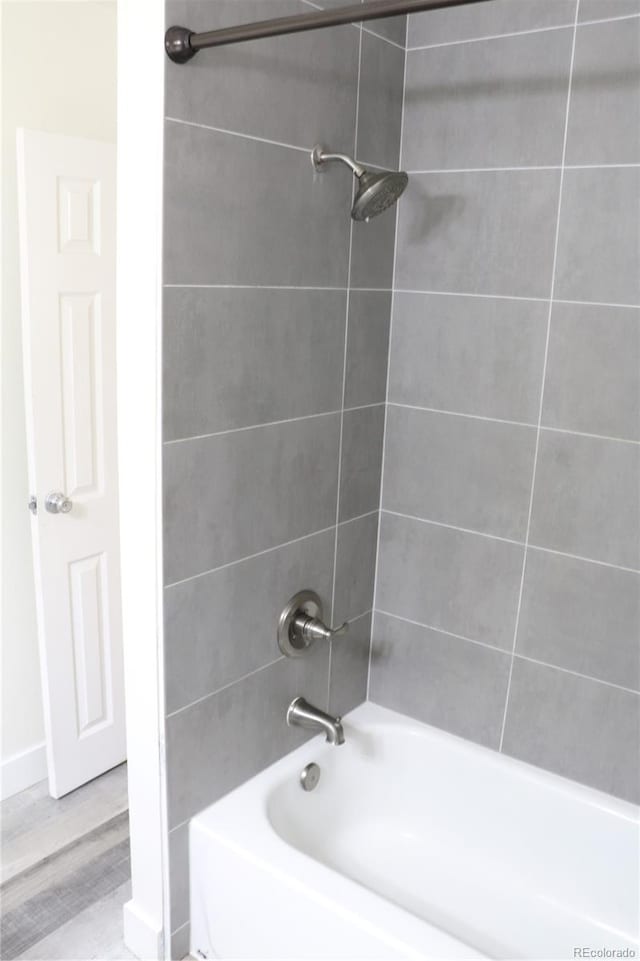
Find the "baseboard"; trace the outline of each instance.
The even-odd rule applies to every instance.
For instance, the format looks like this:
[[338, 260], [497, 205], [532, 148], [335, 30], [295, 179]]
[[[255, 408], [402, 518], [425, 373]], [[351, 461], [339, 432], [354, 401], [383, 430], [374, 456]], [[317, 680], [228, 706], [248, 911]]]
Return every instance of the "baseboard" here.
[[1, 778], [0, 799], [4, 800], [47, 778], [46, 747], [44, 741], [24, 751], [10, 756], [3, 760], [1, 766]]
[[155, 924], [149, 916], [137, 906], [133, 899], [125, 903], [123, 910], [124, 930], [124, 941], [127, 948], [138, 958], [153, 961], [163, 958], [163, 946], [162, 927]]

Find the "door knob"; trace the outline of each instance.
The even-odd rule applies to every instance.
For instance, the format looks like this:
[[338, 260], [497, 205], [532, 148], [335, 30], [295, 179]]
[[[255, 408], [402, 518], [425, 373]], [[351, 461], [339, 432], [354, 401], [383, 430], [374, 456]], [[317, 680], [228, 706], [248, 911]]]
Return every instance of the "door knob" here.
[[278, 643], [282, 653], [290, 657], [300, 656], [318, 639], [329, 640], [336, 636], [348, 633], [348, 622], [335, 629], [327, 627], [322, 620], [322, 601], [314, 591], [304, 590], [295, 595], [289, 601], [281, 614], [278, 627]]
[[67, 513], [71, 511], [73, 505], [72, 501], [60, 492], [50, 492], [45, 499], [45, 509], [49, 512], [54, 514], [63, 513]]

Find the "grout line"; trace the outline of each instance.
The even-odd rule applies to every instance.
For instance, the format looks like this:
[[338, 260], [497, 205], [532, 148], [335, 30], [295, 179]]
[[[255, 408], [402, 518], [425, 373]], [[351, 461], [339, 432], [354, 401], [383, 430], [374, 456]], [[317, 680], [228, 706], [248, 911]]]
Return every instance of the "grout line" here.
[[327, 527], [301, 536], [254, 553], [237, 559], [179, 580], [164, 585], [164, 591], [171, 589], [189, 582], [218, 572], [264, 555], [271, 553], [280, 549], [310, 538], [333, 530], [334, 524]]
[[347, 619], [348, 623], [350, 624], [354, 623], [363, 618], [369, 615], [373, 615], [373, 609], [371, 608], [353, 617]]
[[396, 288], [392, 293], [438, 296], [467, 297], [497, 300], [508, 300], [534, 302], [549, 303], [549, 298], [533, 297], [529, 297], [488, 293], [477, 293], [462, 291], [451, 291], [424, 289]]
[[583, 26], [620, 21], [634, 19], [640, 17], [640, 12], [636, 13], [628, 14], [623, 15], [579, 21], [577, 25], [578, 29]]
[[169, 829], [169, 834], [170, 834], [180, 829], [186, 825], [190, 822], [191, 818], [187, 818], [175, 825]]
[[172, 123], [220, 133], [240, 138], [306, 153], [310, 155], [311, 148], [291, 144], [242, 132], [232, 130], [198, 122], [186, 120], [170, 116], [166, 116], [165, 121]]
[[[394, 239], [392, 287], [389, 321], [389, 333], [387, 355], [387, 366], [385, 390], [385, 406], [380, 478], [379, 512], [374, 573], [373, 608], [375, 612], [377, 598], [379, 573], [381, 534], [381, 521], [383, 497], [386, 450], [389, 402], [389, 395], [393, 325], [396, 290], [396, 276], [398, 257], [398, 240], [400, 205], [397, 203]], [[402, 169], [402, 160], [405, 112], [405, 100], [407, 81], [407, 69], [408, 59], [406, 48], [408, 44], [409, 16], [407, 16], [405, 31], [405, 57], [404, 61], [401, 112], [401, 123], [398, 150], [398, 166]], [[369, 701], [370, 691], [374, 622], [375, 614], [372, 615], [367, 672], [366, 697]]]
[[520, 653], [511, 654], [510, 651], [495, 645], [415, 620], [378, 608], [375, 613], [379, 613], [383, 615], [418, 627], [422, 629], [431, 631], [488, 649], [508, 657], [516, 658], [591, 681], [636, 695], [640, 695], [640, 690], [631, 688], [587, 674], [567, 668]]
[[566, 170], [635, 169], [640, 168], [640, 163], [621, 163], [595, 164], [586, 164], [562, 165], [558, 164], [540, 165], [529, 165], [489, 167], [459, 168], [436, 168], [414, 169], [406, 171], [409, 176], [439, 174], [481, 173], [489, 172], [555, 171]]
[[486, 416], [451, 410], [434, 408], [391, 401], [388, 401], [388, 406], [401, 409], [413, 410], [423, 412], [468, 419], [501, 424], [526, 428], [535, 428], [536, 424]]
[[164, 447], [168, 446], [217, 437], [270, 427], [276, 426], [324, 417], [333, 416], [342, 412], [339, 409], [328, 411], [268, 422], [255, 424], [208, 433], [184, 437], [162, 442]]
[[[420, 523], [456, 531], [524, 547], [526, 542], [506, 538], [496, 535], [472, 529], [459, 527], [454, 525], [396, 511], [382, 507], [380, 513], [402, 518]], [[640, 574], [640, 568], [629, 567], [591, 557], [529, 543], [528, 548], [579, 561], [598, 565], [634, 574]]]
[[453, 40], [432, 44], [417, 45], [411, 47], [407, 46], [407, 53], [411, 53], [419, 51], [460, 45], [470, 43], [475, 43], [529, 35], [561, 30], [571, 29], [572, 23], [567, 23], [512, 32]]
[[166, 289], [207, 289], [272, 290], [327, 291], [347, 292], [347, 287], [318, 286], [274, 285], [228, 284], [172, 284], [166, 283], [162, 286]]
[[629, 444], [633, 446], [640, 446], [640, 440], [593, 433], [556, 427], [541, 425], [539, 430], [544, 431], [558, 433], [573, 436], [602, 440], [609, 442]]
[[[377, 287], [327, 287], [284, 285], [219, 284], [163, 284], [164, 289], [206, 289], [259, 290], [282, 290], [332, 292], [342, 292], [346, 293], [349, 289], [356, 292], [370, 292], [412, 294], [417, 295], [462, 297], [549, 303], [549, 298], [531, 297], [512, 295], [476, 293], [464, 291], [452, 291], [421, 289]], [[629, 309], [640, 309], [640, 304], [567, 299], [554, 297], [552, 303], [587, 306]]]
[[579, 300], [571, 300], [558, 298], [554, 298], [554, 303], [559, 304], [565, 304], [585, 306], [603, 307], [614, 308], [633, 309], [635, 310], [640, 309], [640, 304], [611, 303], [607, 302], [599, 302]]
[[189, 925], [190, 925], [190, 919], [189, 919], [170, 932], [170, 937], [172, 937], [181, 931]]
[[594, 558], [562, 551], [532, 543], [528, 543], [528, 550], [534, 550], [586, 563], [602, 566], [611, 569], [636, 575], [640, 575], [640, 568], [634, 568], [620, 565]]
[[379, 513], [378, 509], [372, 510], [340, 522], [337, 526], [344, 526], [374, 515], [376, 515]]
[[[331, 622], [335, 623], [335, 603], [337, 572], [338, 540], [340, 525], [340, 493], [342, 474], [342, 465], [347, 364], [350, 299], [350, 292], [348, 288], [346, 297], [345, 312], [345, 323], [343, 345], [343, 361], [340, 424], [338, 454], [338, 466], [336, 500], [333, 569], [331, 601]], [[358, 64], [354, 126], [354, 154], [357, 154], [357, 148], [359, 113], [362, 51], [362, 30], [360, 28], [358, 46]], [[347, 285], [350, 289], [351, 280], [353, 241], [353, 219], [350, 217], [349, 236], [349, 248], [347, 270]], [[329, 658], [327, 678], [327, 712], [330, 708], [331, 691], [332, 651], [333, 643], [329, 640]]]
[[579, 0], [576, 0], [566, 100], [562, 155], [562, 168], [560, 172], [555, 234], [550, 286], [545, 348], [543, 361], [538, 416], [538, 421], [532, 471], [530, 495], [520, 583], [516, 613], [510, 664], [500, 738], [498, 750], [502, 751], [504, 742], [514, 663], [524, 587], [527, 557], [527, 552], [532, 520], [537, 464], [539, 452], [546, 376], [550, 341], [553, 300], [559, 243], [564, 170], [568, 138], [569, 119], [579, 6]]
[[609, 435], [599, 434], [552, 426], [523, 421], [518, 421], [445, 409], [441, 409], [392, 401], [388, 401], [388, 406], [396, 408], [456, 417], [484, 422], [500, 424], [569, 435], [570, 436], [583, 437], [611, 442], [628, 444], [636, 446], [640, 445], [640, 440]]
[[458, 40], [446, 41], [440, 43], [420, 45], [412, 47], [406, 46], [407, 53], [457, 45], [516, 37], [567, 29], [573, 26], [577, 29], [584, 26], [634, 19], [640, 17], [640, 13], [633, 13], [624, 15], [580, 21], [573, 25], [569, 23], [499, 34], [467, 38]]
[[166, 714], [166, 720], [184, 712], [210, 698], [236, 685], [278, 663], [285, 660], [285, 654], [280, 656], [254, 670], [250, 671], [228, 683]]
[[[362, 31], [372, 35], [380, 39], [401, 50], [406, 50], [401, 45], [387, 37], [377, 33], [372, 29], [365, 27], [363, 23], [356, 21], [352, 23], [344, 24], [338, 26], [348, 26], [362, 29]], [[317, 10], [325, 10], [326, 8], [312, 0], [301, 0], [305, 4], [312, 7]]]
[[381, 507], [381, 513], [437, 527], [456, 531], [497, 541], [514, 545], [520, 547], [524, 547], [524, 542], [519, 540], [459, 526], [413, 515]]

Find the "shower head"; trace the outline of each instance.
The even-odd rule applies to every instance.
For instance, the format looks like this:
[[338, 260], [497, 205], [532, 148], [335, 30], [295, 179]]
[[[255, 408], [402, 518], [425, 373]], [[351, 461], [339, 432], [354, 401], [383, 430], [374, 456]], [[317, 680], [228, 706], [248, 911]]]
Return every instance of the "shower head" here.
[[322, 170], [326, 163], [334, 160], [339, 161], [348, 166], [359, 181], [351, 212], [352, 218], [357, 221], [367, 221], [381, 213], [397, 201], [407, 186], [408, 176], [405, 172], [382, 171], [376, 172], [369, 170], [343, 154], [327, 152], [322, 146], [316, 144], [310, 156], [315, 170]]

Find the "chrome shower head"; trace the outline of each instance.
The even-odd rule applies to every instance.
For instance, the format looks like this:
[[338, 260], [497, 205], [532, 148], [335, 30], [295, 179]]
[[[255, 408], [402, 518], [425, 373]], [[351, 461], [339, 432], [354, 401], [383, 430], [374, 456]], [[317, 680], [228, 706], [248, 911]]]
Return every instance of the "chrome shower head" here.
[[369, 170], [343, 154], [327, 152], [322, 146], [316, 145], [311, 154], [314, 169], [321, 171], [326, 163], [334, 160], [342, 162], [350, 168], [359, 181], [358, 188], [351, 211], [352, 218], [357, 221], [367, 221], [381, 213], [396, 202], [404, 191], [408, 183], [408, 175], [403, 172], [383, 171], [377, 172]]

